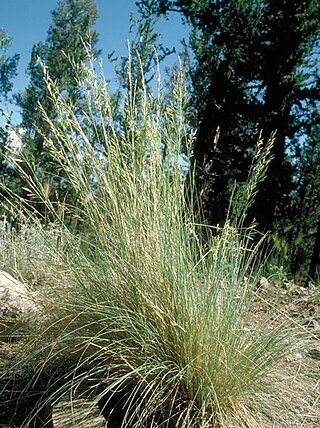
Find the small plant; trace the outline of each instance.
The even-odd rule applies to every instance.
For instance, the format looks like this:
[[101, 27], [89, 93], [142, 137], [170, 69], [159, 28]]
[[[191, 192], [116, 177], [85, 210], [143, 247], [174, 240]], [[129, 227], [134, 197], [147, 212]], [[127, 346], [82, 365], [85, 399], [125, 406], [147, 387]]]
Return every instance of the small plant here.
[[[49, 399], [57, 400], [67, 391], [72, 391], [85, 384], [88, 390], [93, 390], [102, 412], [107, 416], [115, 405], [123, 411], [123, 427], [207, 427], [230, 426], [231, 418], [244, 426], [249, 422], [245, 408], [248, 399], [261, 391], [268, 373], [273, 365], [287, 350], [285, 335], [279, 331], [263, 331], [258, 327], [247, 329], [246, 318], [250, 305], [250, 268], [254, 255], [250, 229], [239, 232], [228, 223], [214, 233], [206, 233], [207, 241], [199, 240], [199, 229], [208, 227], [195, 222], [195, 216], [185, 198], [186, 175], [182, 153], [191, 146], [184, 117], [184, 107], [186, 96], [182, 70], [177, 77], [171, 100], [164, 104], [160, 84], [156, 97], [145, 88], [137, 94], [133, 81], [123, 106], [121, 127], [113, 123], [114, 111], [105, 81], [96, 77], [93, 66], [86, 70], [86, 80], [79, 83], [88, 103], [81, 116], [64, 99], [47, 75], [47, 86], [56, 109], [57, 120], [53, 122], [44, 112], [51, 134], [42, 136], [75, 201], [72, 205], [50, 200], [45, 186], [36, 174], [25, 174], [27, 159], [13, 159], [31, 194], [45, 206], [46, 218], [50, 218], [51, 224], [36, 229], [45, 242], [49, 242], [53, 230], [59, 230], [59, 246], [45, 246], [53, 254], [48, 269], [57, 270], [57, 277], [51, 277], [42, 303], [45, 319], [33, 332], [16, 367], [32, 367], [37, 372], [70, 365], [70, 371], [65, 371]], [[25, 206], [22, 216], [30, 217], [31, 208]]]
[[63, 237], [60, 228], [55, 224], [45, 225], [40, 221], [34, 219], [22, 220], [22, 223], [16, 223], [14, 227], [4, 215], [0, 223], [0, 264], [2, 269], [26, 281], [31, 285], [36, 287], [44, 285], [51, 279], [48, 277], [50, 264], [53, 264], [53, 257], [58, 264], [59, 256], [54, 254], [54, 250], [63, 247]]

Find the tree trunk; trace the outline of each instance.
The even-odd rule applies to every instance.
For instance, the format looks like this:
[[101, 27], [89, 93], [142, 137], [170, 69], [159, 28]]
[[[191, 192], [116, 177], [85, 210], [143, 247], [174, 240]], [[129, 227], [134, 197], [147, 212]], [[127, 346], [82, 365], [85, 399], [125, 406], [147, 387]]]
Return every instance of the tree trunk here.
[[313, 252], [312, 254], [308, 272], [308, 277], [312, 280], [314, 280], [316, 276], [317, 270], [318, 264], [319, 266], [320, 256], [320, 216], [318, 222], [317, 226], [317, 230], [314, 244], [313, 248]]
[[[221, 190], [218, 181], [218, 177], [220, 177], [224, 162], [219, 140], [220, 134], [224, 132], [225, 116], [224, 108], [231, 74], [229, 65], [225, 62], [221, 62], [211, 77], [209, 89], [205, 100], [202, 100], [205, 104], [200, 120], [191, 158], [190, 174], [195, 174], [195, 188], [192, 190], [193, 194], [191, 198], [196, 207], [197, 211], [201, 212], [209, 223], [214, 223], [217, 221], [211, 217], [214, 210], [215, 200], [214, 194], [208, 197], [208, 191], [218, 194]], [[187, 189], [188, 193], [191, 190]]]
[[267, 177], [258, 195], [253, 215], [256, 219], [262, 232], [272, 230], [278, 211], [280, 218], [285, 215], [283, 209], [286, 205], [284, 199], [289, 195], [291, 183], [291, 170], [289, 165], [286, 161], [286, 138], [291, 137], [293, 133], [292, 99], [294, 99], [297, 86], [295, 66], [299, 61], [301, 54], [301, 45], [305, 36], [302, 32], [297, 30], [301, 24], [296, 8], [295, 2], [280, 6], [279, 0], [271, 0], [270, 5], [270, 12], [275, 16], [279, 16], [279, 22], [269, 35], [269, 45], [263, 49], [264, 63], [263, 79], [266, 90], [264, 101], [264, 112], [260, 124], [266, 140], [273, 131], [277, 132], [273, 150], [273, 158], [270, 164]]

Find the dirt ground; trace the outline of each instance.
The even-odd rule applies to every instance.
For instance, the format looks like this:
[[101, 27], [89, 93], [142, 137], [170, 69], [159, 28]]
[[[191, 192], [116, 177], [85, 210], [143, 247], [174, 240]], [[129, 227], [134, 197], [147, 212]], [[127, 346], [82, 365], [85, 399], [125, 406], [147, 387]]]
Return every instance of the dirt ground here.
[[270, 380], [270, 392], [261, 397], [261, 409], [265, 408], [257, 419], [261, 428], [315, 428], [320, 427], [320, 288], [312, 285], [306, 288], [296, 285], [292, 282], [288, 281], [273, 283], [262, 277], [256, 289], [255, 301], [251, 315], [251, 322], [256, 323], [265, 317], [271, 328], [285, 322], [290, 324], [292, 332], [298, 339], [297, 348], [291, 353], [285, 356], [278, 366], [269, 374]]

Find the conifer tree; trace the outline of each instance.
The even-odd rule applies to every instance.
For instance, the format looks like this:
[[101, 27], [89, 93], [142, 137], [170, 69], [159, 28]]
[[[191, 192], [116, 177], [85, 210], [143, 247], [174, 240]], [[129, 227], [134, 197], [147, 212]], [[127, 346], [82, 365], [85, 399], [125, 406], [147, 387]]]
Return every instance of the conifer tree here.
[[[24, 146], [25, 153], [37, 166], [39, 174], [44, 170], [50, 170], [51, 159], [45, 145], [43, 136], [50, 132], [41, 112], [39, 105], [41, 105], [51, 120], [55, 120], [55, 108], [49, 96], [44, 77], [43, 70], [44, 65], [50, 77], [57, 85], [66, 98], [81, 111], [81, 95], [76, 78], [73, 64], [84, 62], [88, 59], [88, 50], [90, 46], [90, 54], [96, 58], [100, 53], [97, 48], [98, 34], [94, 28], [98, 15], [96, 3], [92, 0], [60, 0], [57, 7], [52, 13], [53, 22], [48, 31], [46, 41], [37, 43], [32, 50], [31, 58], [28, 68], [28, 73], [30, 77], [30, 81], [26, 90], [18, 95], [17, 100], [21, 108], [22, 120], [21, 126], [25, 129]], [[68, 192], [63, 187], [63, 180], [51, 178], [51, 183], [54, 191], [63, 195]], [[55, 172], [55, 167], [51, 166], [52, 171]]]
[[275, 223], [285, 215], [285, 208], [288, 204], [292, 190], [292, 169], [290, 153], [294, 152], [295, 133], [302, 126], [309, 99], [319, 102], [319, 79], [310, 79], [311, 61], [317, 58], [316, 52], [319, 47], [320, 23], [320, 3], [315, 0], [209, 0], [158, 0], [158, 13], [181, 12], [191, 27], [190, 43], [195, 59], [191, 76], [193, 81], [194, 95], [193, 104], [198, 112], [198, 132], [195, 144], [193, 161], [197, 170], [198, 190], [207, 211], [208, 221], [215, 223], [224, 220], [233, 180], [243, 181], [246, 177], [252, 151], [259, 132], [263, 130], [266, 139], [272, 131], [278, 130], [268, 177], [253, 208], [252, 215], [258, 222], [262, 230], [271, 230]]
[[16, 54], [11, 57], [8, 56], [8, 49], [12, 43], [12, 39], [8, 35], [5, 29], [0, 28], [0, 102], [2, 103], [12, 89], [13, 85], [13, 79], [16, 75], [17, 65], [19, 60], [19, 56], [20, 55]]
[[[0, 176], [2, 181], [9, 185], [9, 181], [12, 184], [14, 172], [8, 164], [5, 158], [9, 135], [7, 126], [10, 119], [4, 115], [5, 111], [5, 104], [13, 87], [13, 80], [15, 76], [19, 59], [19, 55], [8, 56], [8, 48], [10, 47], [12, 40], [8, 35], [5, 29], [0, 28], [0, 117], [1, 115], [0, 124]], [[2, 190], [1, 195], [2, 197]]]

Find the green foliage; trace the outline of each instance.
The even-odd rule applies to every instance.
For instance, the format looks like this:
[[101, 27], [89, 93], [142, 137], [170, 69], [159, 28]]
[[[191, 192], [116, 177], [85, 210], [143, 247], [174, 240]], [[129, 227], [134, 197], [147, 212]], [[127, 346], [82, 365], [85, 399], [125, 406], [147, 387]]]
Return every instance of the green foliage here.
[[[19, 56], [16, 54], [10, 58], [8, 55], [8, 49], [11, 44], [11, 39], [3, 28], [0, 28], [0, 102], [5, 103], [13, 86], [13, 78], [15, 77]], [[0, 116], [1, 114], [0, 123], [0, 174], [1, 180], [6, 180], [7, 182], [11, 181], [16, 191], [17, 189], [14, 184], [14, 173], [8, 164], [5, 159], [7, 146], [8, 146], [10, 137], [8, 130], [8, 126], [10, 121], [10, 117], [4, 115], [4, 108], [0, 107]], [[1, 193], [0, 200], [3, 200], [3, 195]]]
[[[16, 221], [15, 228], [5, 215], [3, 215], [0, 221], [0, 257], [1, 269], [11, 274], [19, 279], [23, 278], [32, 287], [39, 288], [44, 285], [49, 279], [49, 272], [48, 265], [54, 254], [53, 249], [57, 249], [63, 245], [62, 236], [59, 229], [53, 225], [44, 225], [34, 220], [20, 222]], [[53, 259], [58, 260], [57, 255]]]
[[314, 279], [320, 262], [319, 257], [319, 233], [320, 203], [320, 166], [319, 125], [315, 125], [311, 127], [308, 136], [300, 146], [299, 161], [296, 169], [297, 191], [294, 196], [290, 218], [296, 226], [292, 230], [290, 237], [293, 242], [291, 262], [291, 270], [298, 276], [300, 273], [301, 279], [305, 279], [307, 275]]
[[[74, 63], [80, 63], [88, 57], [88, 50], [90, 45], [92, 54], [95, 58], [99, 53], [96, 47], [98, 35], [94, 28], [98, 15], [96, 3], [91, 0], [61, 0], [56, 9], [52, 12], [53, 22], [48, 31], [46, 42], [36, 44], [33, 48], [28, 70], [30, 82], [26, 90], [18, 95], [17, 100], [21, 108], [22, 120], [21, 126], [25, 129], [26, 133], [23, 139], [23, 148], [29, 158], [38, 165], [38, 173], [40, 177], [45, 166], [51, 165], [52, 159], [47, 148], [42, 134], [49, 134], [50, 128], [42, 116], [41, 108], [45, 109], [51, 120], [56, 120], [57, 114], [55, 107], [52, 103], [45, 81], [43, 73], [43, 63], [49, 71], [52, 78], [57, 84], [61, 92], [70, 104], [74, 105], [81, 116], [83, 101], [79, 84], [74, 75]], [[68, 191], [60, 178], [56, 177], [50, 184], [53, 193], [67, 196]]]
[[11, 39], [3, 28], [0, 28], [0, 99], [7, 96], [7, 95], [12, 89], [13, 85], [12, 80], [16, 74], [17, 65], [19, 60], [19, 55], [15, 54], [13, 57], [8, 57], [7, 52], [11, 44]]
[[[245, 182], [258, 134], [261, 129], [266, 140], [273, 131], [277, 131], [269, 173], [258, 194], [251, 210], [251, 218], [256, 220], [263, 231], [285, 228], [294, 221], [289, 208], [296, 204], [296, 193], [298, 189], [294, 166], [304, 163], [303, 157], [296, 158], [302, 135], [304, 139], [310, 134], [310, 129], [317, 124], [317, 114], [313, 113], [319, 110], [319, 80], [318, 57], [320, 26], [320, 6], [317, 0], [295, 1], [277, 1], [267, 0], [207, 1], [177, 0], [157, 2], [159, 14], [174, 11], [180, 12], [191, 26], [190, 44], [195, 58], [191, 73], [193, 84], [193, 104], [198, 113], [198, 130], [193, 156], [197, 177], [197, 191], [208, 220], [214, 225], [225, 220], [234, 180], [240, 184]], [[316, 196], [312, 196], [314, 203], [312, 211], [317, 210]], [[305, 215], [302, 221], [305, 229], [309, 229]], [[313, 145], [308, 138], [311, 151]], [[290, 238], [292, 246], [295, 238]]]
[[[120, 80], [121, 85], [125, 90], [129, 90], [130, 84], [128, 78], [128, 66], [130, 66], [130, 79], [135, 82], [140, 89], [143, 82], [148, 86], [152, 82], [154, 83], [159, 65], [167, 56], [175, 52], [174, 48], [171, 50], [163, 46], [161, 42], [161, 34], [155, 30], [159, 19], [155, 14], [156, 8], [152, 0], [141, 0], [136, 2], [138, 13], [137, 20], [132, 14], [130, 18], [130, 32], [132, 39], [128, 47], [131, 57], [126, 56], [121, 58], [117, 66], [117, 74]], [[141, 76], [142, 69], [144, 76]]]

